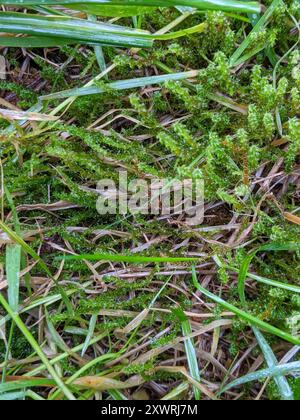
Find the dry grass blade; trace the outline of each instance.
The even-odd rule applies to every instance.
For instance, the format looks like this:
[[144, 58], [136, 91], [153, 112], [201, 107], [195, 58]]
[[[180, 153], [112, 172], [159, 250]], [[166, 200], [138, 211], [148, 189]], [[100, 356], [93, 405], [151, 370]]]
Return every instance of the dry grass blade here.
[[47, 115], [38, 113], [22, 111], [16, 111], [12, 110], [0, 109], [0, 118], [2, 118], [11, 121], [19, 120], [21, 121], [25, 119], [29, 121], [40, 121], [48, 122], [57, 121], [58, 119], [59, 118], [49, 115]]
[[193, 378], [187, 371], [186, 368], [181, 366], [175, 367], [168, 366], [162, 367], [158, 366], [160, 367], [155, 368], [155, 370], [182, 374], [188, 381], [188, 382], [202, 393], [212, 400], [217, 400], [217, 399], [216, 395], [212, 392], [204, 385], [198, 381]]
[[118, 380], [113, 379], [109, 377], [95, 377], [90, 376], [77, 379], [71, 384], [82, 389], [90, 389], [98, 391], [116, 390], [120, 390], [139, 386], [143, 384], [145, 380], [142, 376], [136, 375], [123, 382]]
[[292, 223], [300, 226], [300, 217], [297, 216], [293, 214], [285, 212], [284, 214], [284, 218], [290, 222]]

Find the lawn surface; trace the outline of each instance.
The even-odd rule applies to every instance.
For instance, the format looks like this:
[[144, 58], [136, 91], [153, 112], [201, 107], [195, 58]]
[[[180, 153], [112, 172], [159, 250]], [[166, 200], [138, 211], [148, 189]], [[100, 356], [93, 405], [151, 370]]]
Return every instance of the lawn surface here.
[[[120, 2], [71, 4], [67, 1], [12, 1], [1, 1], [0, 22], [0, 215], [0, 400], [32, 399], [107, 400], [224, 400], [288, 400], [300, 398], [300, 241], [300, 107], [300, 10], [298, 1], [266, 0], [261, 2], [153, 1]], [[127, 171], [129, 180], [203, 180], [205, 184], [205, 212], [203, 224], [191, 225], [186, 214], [166, 216], [137, 213], [100, 215], [97, 211], [98, 183], [105, 178], [117, 183], [120, 171]]]

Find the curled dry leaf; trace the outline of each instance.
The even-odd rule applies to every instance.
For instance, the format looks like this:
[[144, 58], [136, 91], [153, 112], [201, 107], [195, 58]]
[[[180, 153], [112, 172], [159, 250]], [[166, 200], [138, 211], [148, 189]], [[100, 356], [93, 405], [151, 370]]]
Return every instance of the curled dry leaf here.
[[108, 377], [102, 376], [104, 377], [89, 376], [80, 378], [74, 381], [73, 384], [74, 385], [84, 389], [91, 389], [99, 391], [105, 391], [110, 389], [113, 390], [118, 390], [130, 388], [135, 387], [142, 385], [145, 381], [140, 375], [136, 375], [123, 382], [123, 381], [116, 380]]

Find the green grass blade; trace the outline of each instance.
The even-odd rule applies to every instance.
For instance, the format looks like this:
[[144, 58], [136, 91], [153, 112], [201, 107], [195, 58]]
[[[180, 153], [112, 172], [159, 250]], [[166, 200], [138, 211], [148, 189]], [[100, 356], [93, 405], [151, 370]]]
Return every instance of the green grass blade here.
[[258, 282], [285, 290], [291, 292], [300, 294], [300, 287], [298, 286], [280, 282], [278, 281], [259, 276], [254, 274], [248, 273], [247, 276], [248, 277]]
[[21, 246], [24, 251], [37, 261], [38, 261], [41, 267], [48, 275], [52, 277], [52, 275], [50, 271], [46, 265], [37, 253], [17, 234], [13, 231], [5, 224], [1, 221], [0, 222], [0, 229], [8, 235], [10, 239]]
[[[106, 64], [103, 50], [101, 46], [100, 45], [96, 45], [94, 48], [96, 58], [101, 72], [105, 71], [107, 67]], [[94, 22], [97, 22], [97, 17], [93, 15], [89, 15], [88, 18], [90, 20]]]
[[230, 390], [230, 389], [238, 387], [247, 383], [255, 381], [259, 381], [263, 379], [267, 379], [269, 377], [278, 377], [280, 376], [298, 372], [300, 371], [300, 362], [298, 361], [287, 364], [279, 365], [252, 373], [246, 375], [242, 377], [235, 380], [223, 388], [221, 392], [223, 393]]
[[20, 273], [21, 263], [21, 257], [22, 249], [20, 245], [14, 245], [16, 244], [11, 245], [9, 244], [6, 248], [6, 272], [8, 287], [8, 297], [9, 305], [15, 313], [18, 310], [19, 302]]
[[193, 71], [178, 73], [168, 74], [157, 76], [144, 77], [132, 79], [118, 81], [106, 84], [105, 88], [94, 86], [85, 87], [72, 89], [56, 93], [43, 96], [39, 97], [41, 101], [45, 101], [54, 100], [72, 97], [86, 96], [95, 94], [99, 94], [104, 93], [106, 89], [121, 90], [125, 90], [144, 87], [144, 86], [151, 85], [161, 84], [170, 81], [178, 81], [196, 77], [198, 75], [198, 71], [195, 70]]
[[[64, 360], [68, 357], [70, 353], [68, 351], [57, 356], [49, 362], [52, 366]], [[95, 337], [91, 340], [90, 345], [95, 344], [100, 341], [108, 335], [107, 331]], [[39, 374], [44, 371], [44, 366], [39, 366], [30, 372], [29, 376], [33, 376]], [[85, 344], [81, 344], [70, 350], [74, 353], [81, 351], [84, 345]]]
[[0, 394], [3, 393], [7, 393], [13, 391], [23, 390], [27, 388], [38, 387], [51, 387], [56, 386], [56, 381], [45, 378], [33, 378], [31, 379], [22, 379], [20, 380], [7, 382], [3, 384], [0, 384]]
[[113, 5], [112, 4], [106, 5], [90, 2], [68, 5], [68, 7], [74, 10], [82, 11], [89, 14], [93, 14], [97, 16], [106, 17], [129, 17], [142, 15], [154, 11], [154, 7], [140, 6], [135, 6]]
[[3, 47], [7, 47], [30, 48], [39, 48], [56, 47], [70, 45], [75, 44], [79, 41], [73, 40], [75, 41], [60, 38], [48, 37], [43, 38], [31, 36], [25, 37], [4, 36], [0, 36], [0, 45]]
[[[278, 362], [271, 348], [266, 340], [259, 330], [256, 327], [252, 326], [253, 331], [255, 335], [259, 345], [262, 351], [267, 364], [269, 368], [277, 367]], [[293, 392], [290, 387], [288, 382], [284, 376], [279, 376], [274, 378], [274, 380], [278, 388], [282, 400], [294, 400]], [[239, 293], [241, 302], [245, 307], [245, 282], [249, 267], [251, 263], [252, 259], [248, 256], [242, 264], [242, 276], [239, 275]], [[260, 248], [250, 255], [254, 258], [254, 257], [262, 248], [265, 250], [281, 250], [285, 246], [281, 244], [269, 244], [271, 245], [266, 245]], [[288, 244], [288, 250], [295, 245]]]
[[[133, 47], [148, 48], [152, 46], [154, 39], [149, 32], [106, 23], [94, 22], [82, 19], [78, 19], [61, 16], [52, 17], [26, 14], [15, 12], [0, 12], [0, 27], [2, 33], [8, 33], [25, 34], [37, 37], [54, 38], [58, 38], [85, 43], [91, 43], [114, 46], [127, 47]], [[0, 38], [0, 46], [1, 44], [1, 36]]]
[[[196, 33], [202, 32], [206, 29], [207, 25], [203, 23], [193, 27], [166, 34], [161, 34], [153, 35], [146, 31], [100, 22], [94, 19], [85, 20], [72, 18], [67, 16], [43, 16], [26, 14], [11, 12], [0, 12], [0, 22], [1, 32], [7, 33], [26, 34], [35, 37], [42, 37], [48, 42], [49, 35], [51, 34], [51, 38], [49, 42], [53, 43], [53, 38], [63, 39], [64, 40], [105, 45], [132, 47], [151, 47], [155, 40], [170, 40]], [[12, 37], [17, 45], [18, 39]], [[0, 46], [1, 44], [1, 36], [0, 38]]]
[[[3, 0], [1, 4], [8, 5], [18, 5], [22, 7], [27, 6], [41, 5], [45, 6], [54, 5], [78, 5], [80, 10], [81, 3], [86, 8], [86, 4], [102, 6], [103, 8], [99, 10], [103, 12], [104, 8], [108, 9], [112, 6], [135, 7], [139, 6], [146, 7], [163, 7], [182, 6], [193, 7], [199, 10], [216, 10], [243, 13], [260, 13], [261, 7], [258, 2], [246, 2], [234, 0], [89, 0], [88, 2], [84, 2], [81, 0]], [[137, 15], [136, 11], [131, 16]]]
[[125, 401], [129, 399], [127, 398], [126, 397], [121, 391], [117, 390], [109, 390], [108, 392], [115, 401]]
[[300, 251], [300, 244], [296, 243], [280, 244], [275, 243], [273, 244], [268, 244], [257, 249], [245, 258], [242, 263], [241, 266], [238, 278], [238, 288], [240, 299], [244, 306], [246, 302], [245, 291], [245, 285], [247, 277], [248, 272], [252, 261], [258, 253], [262, 252], [279, 251]]
[[92, 338], [94, 334], [95, 329], [98, 317], [99, 316], [95, 314], [93, 314], [90, 320], [88, 332], [81, 355], [83, 357], [85, 354], [90, 344]]
[[166, 395], [162, 398], [160, 399], [163, 400], [179, 400], [183, 393], [187, 392], [189, 389], [189, 383], [187, 382], [182, 382], [182, 383], [173, 389]]
[[21, 391], [21, 392], [8, 393], [4, 394], [0, 394], [0, 401], [6, 401], [23, 400], [26, 396], [26, 392]]
[[[253, 331], [255, 335], [259, 345], [263, 353], [265, 359], [269, 368], [277, 367], [278, 362], [270, 346], [260, 331], [256, 327], [252, 327]], [[292, 391], [287, 380], [284, 376], [274, 376], [274, 380], [277, 386], [282, 399], [283, 400], [294, 400], [293, 392]]]
[[194, 262], [199, 260], [199, 258], [192, 258], [180, 257], [176, 258], [166, 257], [154, 257], [132, 256], [121, 255], [99, 254], [88, 254], [84, 255], [77, 255], [73, 256], [73, 255], [61, 257], [58, 259], [73, 260], [81, 260], [96, 261], [117, 262], [132, 263], [136, 264], [157, 263], [167, 263], [190, 262]]
[[198, 281], [196, 271], [194, 266], [192, 272], [192, 277], [194, 285], [199, 291], [212, 300], [216, 303], [237, 315], [238, 317], [247, 321], [250, 325], [254, 325], [262, 329], [267, 332], [276, 336], [286, 341], [299, 346], [300, 344], [300, 339], [273, 326], [248, 313], [225, 301], [221, 298], [208, 291], [200, 285]]
[[[271, 279], [260, 276], [255, 274], [249, 273], [249, 271], [248, 270], [246, 277], [256, 281], [260, 283], [275, 287], [291, 292], [300, 294], [300, 287], [296, 285], [293, 285], [288, 283], [284, 283]], [[240, 270], [230, 265], [225, 264], [216, 256], [215, 255], [214, 259], [218, 266], [226, 269], [230, 270], [239, 274]]]
[[0, 396], [0, 401], [9, 401], [24, 400], [26, 398], [27, 394], [28, 393], [24, 392], [20, 391], [22, 392], [9, 393], [1, 395]]
[[70, 301], [67, 295], [63, 289], [59, 285], [56, 279], [52, 275], [46, 264], [44, 262], [36, 252], [17, 234], [13, 231], [4, 223], [0, 220], [0, 229], [7, 234], [12, 241], [21, 246], [24, 252], [32, 257], [36, 261], [38, 262], [40, 266], [51, 279], [52, 279], [59, 289], [63, 300], [70, 314], [74, 312]]
[[[179, 319], [184, 337], [188, 337], [184, 342], [185, 350], [186, 352], [189, 369], [190, 374], [193, 379], [200, 382], [200, 374], [198, 361], [194, 343], [193, 339], [190, 338], [190, 335], [192, 332], [191, 326], [189, 320], [184, 313], [181, 308], [176, 308], [173, 312]], [[199, 389], [193, 386], [194, 391], [194, 395], [196, 400], [201, 400], [201, 393]]]
[[251, 32], [245, 39], [239, 47], [232, 56], [230, 60], [230, 63], [231, 67], [235, 67], [239, 62], [240, 64], [240, 58], [244, 53], [250, 45], [253, 34], [259, 33], [265, 26], [268, 22], [272, 16], [277, 7], [282, 3], [282, 0], [273, 0], [272, 4], [270, 6], [265, 13], [261, 18], [256, 24]]
[[8, 314], [9, 314], [16, 325], [32, 347], [35, 351], [45, 366], [52, 377], [56, 384], [64, 395], [70, 400], [76, 400], [73, 395], [58, 375], [55, 370], [49, 362], [49, 361], [37, 342], [31, 333], [27, 328], [19, 316], [13, 311], [4, 297], [0, 292], [0, 303]]

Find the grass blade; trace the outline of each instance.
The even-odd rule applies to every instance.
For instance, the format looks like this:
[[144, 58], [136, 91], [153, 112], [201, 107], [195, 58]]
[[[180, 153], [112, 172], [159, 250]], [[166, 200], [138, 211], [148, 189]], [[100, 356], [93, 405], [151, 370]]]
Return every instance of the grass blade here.
[[[262, 334], [256, 327], [252, 327], [254, 333], [258, 343], [262, 351], [266, 361], [269, 368], [272, 368], [278, 365], [278, 361], [267, 341]], [[288, 382], [284, 376], [274, 376], [274, 380], [277, 386], [282, 399], [282, 400], [287, 401], [293, 401], [294, 397], [293, 392]]]
[[[272, 4], [270, 6], [265, 13], [261, 18], [256, 24], [251, 32], [245, 39], [240, 46], [231, 57], [230, 62], [231, 67], [235, 67], [239, 62], [240, 64], [240, 58], [249, 46], [251, 42], [252, 36], [253, 34], [258, 33], [259, 33], [268, 22], [272, 16], [277, 7], [282, 3], [282, 0], [273, 0]], [[247, 56], [246, 59], [249, 59], [249, 56]]]
[[263, 379], [267, 379], [269, 377], [278, 377], [280, 376], [298, 372], [300, 371], [300, 362], [298, 361], [287, 364], [279, 365], [269, 368], [252, 373], [249, 374], [235, 380], [223, 388], [221, 392], [223, 393], [233, 388], [235, 388], [250, 382], [259, 381]]
[[136, 88], [140, 88], [148, 85], [161, 84], [170, 81], [178, 81], [196, 77], [198, 75], [198, 71], [195, 70], [193, 71], [178, 73], [169, 74], [157, 76], [144, 77], [132, 79], [118, 81], [106, 84], [104, 88], [96, 86], [90, 86], [81, 88], [77, 88], [43, 96], [39, 97], [41, 101], [45, 101], [74, 97], [84, 96], [103, 93], [106, 89], [121, 90], [126, 90]]
[[[25, 14], [17, 12], [0, 12], [0, 25], [2, 33], [26, 34], [36, 38], [40, 37], [44, 38], [47, 43], [50, 34], [50, 43], [56, 38], [70, 41], [74, 44], [74, 41], [91, 44], [126, 47], [150, 48], [155, 40], [171, 40], [191, 34], [202, 32], [207, 28], [207, 24], [203, 23], [190, 28], [167, 34], [152, 34], [147, 31], [100, 22], [93, 19], [77, 19], [66, 16], [45, 16]], [[16, 42], [11, 41], [11, 45], [19, 46], [18, 42], [19, 38], [10, 38]], [[1, 44], [1, 35], [0, 37], [0, 46]], [[104, 60], [102, 56], [101, 62]]]
[[21, 257], [22, 249], [20, 245], [7, 245], [6, 250], [6, 271], [8, 287], [8, 297], [9, 305], [15, 313], [18, 309], [19, 303], [19, 293], [20, 277]]
[[[256, 327], [252, 327], [253, 330], [260, 347], [263, 353], [268, 366], [270, 368], [277, 367], [278, 363], [277, 359], [268, 343], [264, 337], [261, 333]], [[284, 376], [275, 376], [274, 379], [280, 393], [282, 400], [294, 400], [293, 392], [292, 391], [287, 380]]]
[[25, 118], [29, 121], [48, 121], [46, 122], [56, 121], [58, 118], [52, 116], [44, 115], [46, 114], [33, 113], [24, 111], [8, 110], [0, 108], [0, 118], [6, 119], [10, 121], [20, 120], [24, 120]]
[[[193, 339], [189, 338], [192, 331], [190, 323], [188, 319], [184, 313], [181, 308], [177, 308], [173, 311], [180, 321], [183, 335], [188, 338], [184, 342], [185, 349], [187, 357], [188, 364], [191, 377], [200, 383], [200, 374], [198, 361]], [[194, 395], [196, 400], [201, 400], [201, 393], [199, 389], [193, 386], [194, 391]]]
[[298, 346], [300, 345], [300, 339], [273, 326], [248, 313], [225, 301], [221, 298], [208, 291], [199, 284], [195, 267], [193, 267], [192, 272], [192, 278], [194, 285], [199, 291], [212, 300], [216, 303], [227, 309], [246, 321], [251, 325], [254, 325], [260, 328], [269, 333], [281, 338], [282, 339]]
[[22, 392], [8, 393], [0, 395], [0, 401], [8, 401], [21, 400], [25, 398], [26, 396], [26, 392], [24, 392], [20, 391]]
[[46, 37], [44, 38], [31, 36], [25, 37], [4, 36], [0, 36], [0, 45], [3, 47], [7, 47], [30, 48], [37, 48], [56, 47], [70, 45], [75, 44], [79, 41], [52, 37]]
[[187, 382], [182, 382], [182, 383], [169, 392], [169, 393], [162, 398], [160, 399], [163, 400], [177, 400], [181, 397], [183, 393], [189, 390], [189, 383]]
[[10, 381], [3, 384], [0, 384], [0, 393], [7, 393], [13, 391], [23, 390], [27, 388], [36, 387], [42, 388], [43, 387], [55, 387], [56, 385], [56, 381], [45, 378], [29, 378], [31, 379], [25, 378], [27, 379], [22, 379], [14, 381]]
[[109, 390], [108, 392], [114, 400], [119, 401], [123, 401], [121, 400], [125, 401], [129, 399], [127, 398], [126, 397], [121, 391], [117, 390]]
[[[0, 12], [0, 25], [2, 33], [8, 33], [25, 34], [37, 37], [43, 37], [47, 39], [51, 33], [51, 38], [60, 38], [79, 42], [115, 46], [148, 48], [152, 46], [154, 39], [149, 32], [110, 24], [106, 23], [94, 22], [82, 19], [77, 19], [61, 16], [52, 17], [26, 14], [15, 12]], [[0, 38], [0, 46], [1, 44], [1, 36]]]
[[65, 292], [60, 286], [57, 281], [52, 275], [46, 264], [44, 262], [36, 252], [17, 234], [13, 231], [5, 224], [0, 220], [0, 227], [9, 237], [9, 238], [17, 244], [20, 245], [24, 252], [31, 256], [35, 260], [39, 263], [40, 266], [51, 279], [52, 279], [59, 289], [63, 300], [69, 312], [69, 313], [73, 313], [73, 309], [69, 299]]
[[61, 379], [57, 374], [55, 370], [49, 362], [48, 358], [46, 356], [33, 336], [27, 328], [19, 316], [12, 309], [7, 302], [2, 294], [0, 292], [0, 303], [6, 311], [11, 317], [14, 322], [19, 329], [40, 358], [57, 385], [66, 397], [70, 400], [75, 400], [75, 398], [68, 388], [66, 387], [64, 383]]
[[71, 260], [81, 260], [96, 261], [119, 262], [140, 264], [149, 263], [168, 263], [189, 262], [194, 262], [199, 260], [199, 258], [191, 258], [181, 257], [177, 258], [165, 257], [154, 257], [132, 256], [121, 255], [99, 254], [87, 254], [85, 255], [74, 255], [59, 257], [59, 259]]
[[262, 252], [279, 251], [300, 251], [300, 244], [295, 243], [281, 244], [273, 243], [275, 244], [268, 244], [257, 249], [245, 258], [241, 265], [241, 266], [238, 278], [238, 288], [240, 299], [244, 306], [246, 302], [245, 291], [245, 285], [247, 277], [248, 272], [252, 261], [258, 253]]
[[[84, 2], [81, 0], [32, 0], [3, 0], [1, 4], [8, 5], [18, 5], [22, 7], [27, 6], [41, 5], [45, 6], [54, 5], [70, 5], [74, 6], [80, 10], [86, 10], [86, 4], [93, 5], [102, 6], [101, 13], [105, 10], [109, 10], [112, 6], [135, 7], [139, 6], [146, 7], [163, 7], [182, 6], [193, 7], [199, 10], [216, 10], [233, 12], [256, 13], [260, 13], [261, 7], [258, 2], [245, 2], [234, 0], [89, 0], [89, 2]], [[133, 9], [131, 16], [136, 15], [138, 11]], [[116, 9], [112, 9], [107, 13], [115, 12]], [[96, 9], [89, 9], [90, 12], [94, 12]]]
[[[106, 64], [103, 50], [101, 46], [100, 45], [96, 45], [94, 48], [96, 58], [101, 72], [105, 71], [107, 67]], [[97, 17], [93, 15], [89, 15], [88, 18], [90, 20], [94, 22], [97, 22]]]
[[81, 355], [83, 357], [85, 354], [90, 344], [90, 342], [94, 334], [95, 329], [98, 317], [98, 315], [94, 314], [91, 318], [90, 320], [88, 332]]
[[[291, 292], [300, 294], [300, 288], [299, 286], [286, 283], [284, 283], [271, 279], [247, 272], [247, 273], [246, 277], [256, 281], [260, 283], [275, 287]], [[215, 255], [214, 260], [218, 266], [232, 271], [238, 273], [240, 272], [240, 270], [230, 265], [225, 264], [216, 256]]]

